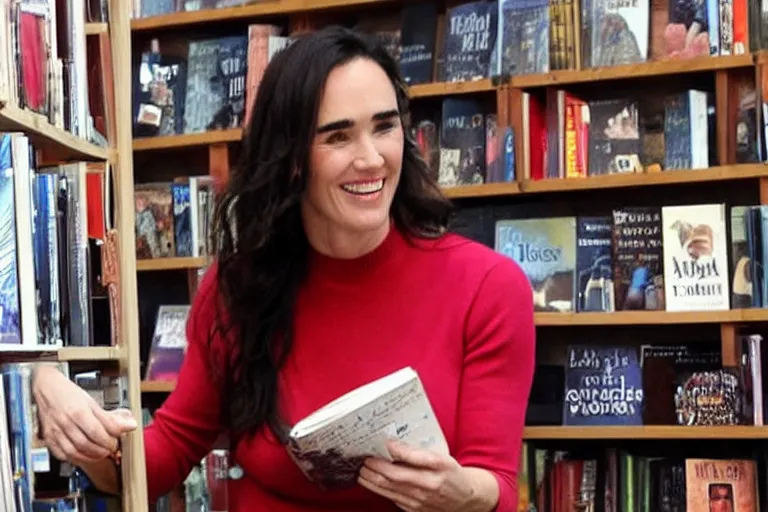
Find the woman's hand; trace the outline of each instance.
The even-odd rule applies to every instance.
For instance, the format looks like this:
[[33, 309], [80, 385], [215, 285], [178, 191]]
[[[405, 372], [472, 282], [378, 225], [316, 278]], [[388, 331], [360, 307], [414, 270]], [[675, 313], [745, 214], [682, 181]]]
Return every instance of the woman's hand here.
[[479, 493], [475, 481], [479, 472], [483, 473], [486, 484], [490, 479], [495, 486], [495, 478], [486, 472], [472, 468], [463, 468], [453, 457], [441, 455], [431, 451], [414, 448], [399, 442], [394, 441], [389, 444], [389, 450], [394, 462], [378, 458], [371, 458], [366, 461], [359, 475], [358, 482], [364, 487], [391, 500], [402, 509], [411, 512], [416, 511], [449, 512], [491, 511], [495, 505], [497, 496], [487, 492]]
[[45, 444], [57, 459], [70, 462], [75, 465], [103, 460], [118, 449], [120, 436], [137, 428], [137, 423], [128, 410], [104, 411], [89, 394], [53, 367], [42, 365], [34, 370], [33, 391], [38, 410], [40, 434]]

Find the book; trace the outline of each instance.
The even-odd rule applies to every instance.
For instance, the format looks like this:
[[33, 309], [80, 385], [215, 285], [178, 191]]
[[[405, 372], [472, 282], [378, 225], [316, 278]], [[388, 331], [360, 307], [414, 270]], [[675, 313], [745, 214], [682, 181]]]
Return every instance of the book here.
[[388, 440], [398, 440], [417, 448], [430, 450], [447, 455], [450, 450], [418, 374], [412, 367], [406, 367], [355, 389], [330, 402], [296, 423], [288, 434], [288, 452], [307, 477], [326, 490], [347, 488], [356, 484], [359, 471], [367, 457], [377, 457], [393, 460], [387, 448]]

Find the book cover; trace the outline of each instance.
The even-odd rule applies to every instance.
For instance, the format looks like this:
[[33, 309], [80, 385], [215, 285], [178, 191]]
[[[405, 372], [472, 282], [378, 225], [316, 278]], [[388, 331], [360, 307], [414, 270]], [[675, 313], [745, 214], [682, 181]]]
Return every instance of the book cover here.
[[730, 308], [727, 240], [724, 204], [707, 204], [703, 205], [666, 206], [662, 208], [666, 310], [671, 311], [725, 310]]
[[571, 426], [620, 425], [641, 425], [644, 399], [642, 373], [635, 347], [612, 347], [570, 346], [568, 349], [564, 398], [563, 424]]
[[756, 482], [757, 474], [756, 462], [752, 460], [724, 459], [686, 459], [685, 464], [685, 484], [686, 506], [688, 511], [714, 511], [719, 510], [745, 512], [755, 512], [759, 511]]
[[450, 186], [477, 184], [486, 182], [486, 116], [481, 104], [478, 100], [465, 98], [445, 98], [442, 103], [442, 123], [440, 135], [440, 165], [438, 181], [441, 186]]
[[500, 34], [500, 57], [495, 73], [502, 77], [527, 74], [544, 73], [550, 71], [550, 15], [549, 0], [499, 0]]
[[135, 205], [136, 259], [146, 259], [164, 257], [171, 257], [175, 256], [173, 204], [173, 197], [170, 183], [155, 183], [137, 184], [134, 189]]
[[399, 58], [400, 66], [404, 81], [410, 85], [432, 82], [435, 57], [436, 34], [437, 28], [437, 4], [431, 1], [404, 5], [402, 12], [401, 47]]
[[489, 74], [492, 54], [496, 44], [498, 10], [496, 1], [480, 0], [480, 1], [465, 3], [449, 9], [446, 15], [441, 81], [449, 82], [464, 81], [470, 81], [487, 78]]
[[534, 300], [535, 311], [564, 312], [574, 311], [576, 251], [576, 217], [556, 217], [549, 218], [497, 220], [495, 230], [495, 250], [515, 260], [521, 267], [531, 283]]
[[190, 309], [189, 305], [163, 305], [159, 307], [148, 360], [145, 380], [152, 381], [176, 381], [187, 348], [186, 325]]
[[647, 60], [649, 51], [650, 15], [650, 0], [607, 0], [602, 2], [591, 2], [590, 25], [592, 29], [590, 45], [591, 67], [599, 67], [641, 63]]
[[15, 196], [14, 191], [12, 146], [13, 134], [1, 134], [0, 140], [0, 227], [2, 234], [0, 248], [0, 343], [21, 344], [20, 304], [17, 275], [17, 260], [15, 214]]
[[351, 391], [326, 405], [295, 424], [288, 434], [287, 447], [289, 454], [308, 478], [324, 489], [340, 489], [355, 486], [360, 468], [367, 457], [376, 456], [391, 460], [386, 444], [388, 440], [395, 439], [419, 448], [433, 450], [447, 455], [450, 451], [418, 374], [409, 366]]
[[634, 99], [606, 99], [588, 102], [589, 114], [588, 141], [589, 139], [588, 162], [589, 175], [595, 175], [642, 172], [643, 168], [640, 157], [641, 153], [641, 137], [639, 125], [638, 104]]
[[613, 210], [613, 256], [616, 310], [665, 310], [662, 223], [661, 207], [628, 207]]
[[577, 242], [576, 259], [577, 273], [576, 277], [577, 297], [577, 311], [598, 311], [611, 312], [615, 309], [612, 252], [612, 218], [608, 216], [602, 216], [594, 217], [584, 216], [577, 218]]

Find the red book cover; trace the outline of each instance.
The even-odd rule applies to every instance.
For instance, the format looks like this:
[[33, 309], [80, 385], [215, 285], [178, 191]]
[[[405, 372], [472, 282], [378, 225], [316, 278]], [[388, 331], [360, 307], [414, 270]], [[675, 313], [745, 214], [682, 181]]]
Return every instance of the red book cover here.
[[206, 483], [209, 495], [209, 512], [227, 512], [228, 508], [228, 495], [227, 491], [228, 473], [228, 450], [212, 450], [205, 458], [206, 478]]

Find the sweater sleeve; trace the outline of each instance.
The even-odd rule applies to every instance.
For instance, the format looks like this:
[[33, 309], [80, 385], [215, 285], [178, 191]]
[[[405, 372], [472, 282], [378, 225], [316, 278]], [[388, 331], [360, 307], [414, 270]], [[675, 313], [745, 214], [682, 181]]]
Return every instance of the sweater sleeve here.
[[175, 388], [156, 412], [153, 421], [144, 431], [144, 437], [148, 492], [150, 504], [182, 483], [194, 465], [199, 463], [210, 450], [223, 429], [220, 411], [220, 390], [211, 371], [211, 362], [208, 336], [214, 328], [216, 287], [215, 271], [213, 265], [204, 277], [193, 301], [186, 327], [187, 351], [179, 373]]
[[463, 376], [459, 399], [456, 460], [464, 466], [487, 469], [496, 477], [499, 487], [499, 499], [496, 512], [513, 512], [517, 510], [517, 477], [524, 423], [535, 363], [535, 332], [531, 286], [527, 278], [520, 267], [511, 259], [496, 264], [485, 276], [470, 308], [465, 326], [465, 352]]

